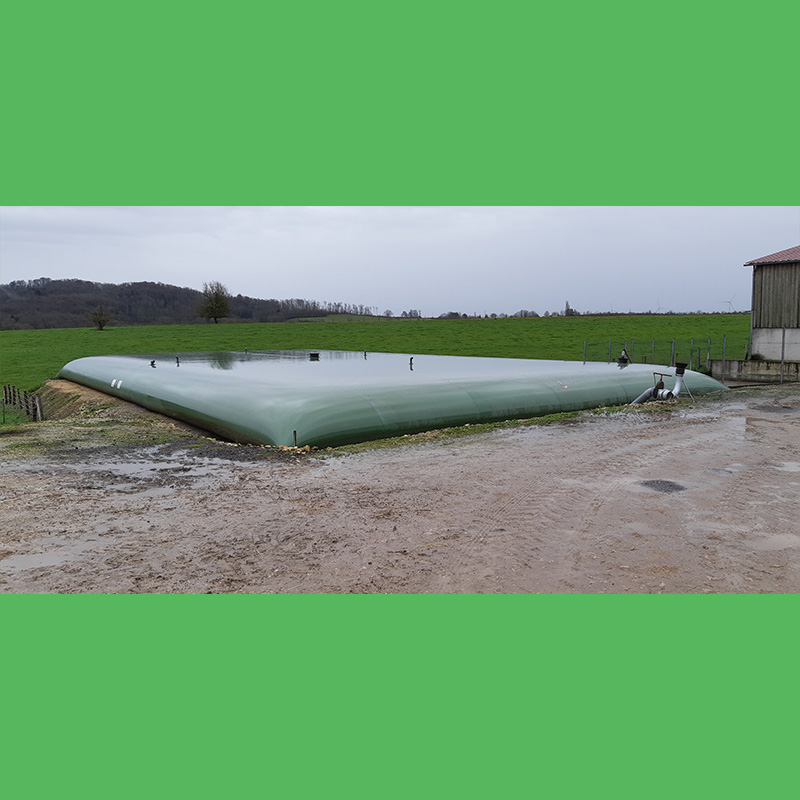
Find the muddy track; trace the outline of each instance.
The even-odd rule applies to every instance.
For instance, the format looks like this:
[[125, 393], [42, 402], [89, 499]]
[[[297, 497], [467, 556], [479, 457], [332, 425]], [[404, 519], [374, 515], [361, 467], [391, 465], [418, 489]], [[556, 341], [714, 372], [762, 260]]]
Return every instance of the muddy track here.
[[800, 583], [800, 389], [786, 386], [734, 391], [661, 413], [616, 413], [606, 416], [586, 415], [554, 425], [492, 430], [461, 439], [409, 437], [403, 446], [342, 455], [340, 450], [317, 455], [228, 445], [146, 414], [90, 402], [43, 429], [0, 437], [1, 495], [4, 510], [0, 558], [0, 592], [502, 592], [625, 593], [796, 592]]

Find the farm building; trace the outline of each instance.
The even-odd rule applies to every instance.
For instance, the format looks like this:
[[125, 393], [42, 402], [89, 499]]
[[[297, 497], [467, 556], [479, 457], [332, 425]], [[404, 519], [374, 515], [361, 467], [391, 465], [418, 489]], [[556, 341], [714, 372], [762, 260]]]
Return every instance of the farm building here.
[[757, 358], [776, 361], [800, 361], [800, 246], [796, 246], [746, 262], [744, 266], [753, 266], [753, 284], [751, 330], [751, 355]]

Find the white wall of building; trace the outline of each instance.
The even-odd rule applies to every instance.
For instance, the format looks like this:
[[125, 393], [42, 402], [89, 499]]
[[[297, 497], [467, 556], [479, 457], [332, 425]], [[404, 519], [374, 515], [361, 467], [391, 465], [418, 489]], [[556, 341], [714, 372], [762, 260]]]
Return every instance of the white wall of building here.
[[782, 333], [785, 329], [785, 347], [784, 358], [788, 361], [800, 361], [800, 328], [757, 328], [752, 330], [752, 337], [751, 354], [770, 360], [781, 360], [782, 342]]

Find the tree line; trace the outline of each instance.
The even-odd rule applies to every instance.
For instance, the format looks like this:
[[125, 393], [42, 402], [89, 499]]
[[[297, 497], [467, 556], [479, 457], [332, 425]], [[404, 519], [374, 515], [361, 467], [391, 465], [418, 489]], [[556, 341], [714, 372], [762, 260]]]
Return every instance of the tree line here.
[[[297, 298], [285, 299], [259, 299], [241, 295], [230, 295], [222, 284], [215, 282], [205, 284], [203, 291], [155, 282], [102, 283], [73, 279], [41, 278], [27, 281], [15, 281], [0, 285], [0, 330], [63, 328], [115, 325], [176, 324], [201, 323], [217, 318], [232, 322], [283, 322], [298, 318], [327, 316], [332, 314], [371, 315], [375, 310], [367, 306], [337, 302], [331, 303]], [[224, 290], [224, 304], [209, 307], [209, 295], [220, 289]]]
[[[377, 308], [362, 305], [301, 299], [259, 299], [239, 294], [232, 296], [221, 282], [205, 283], [202, 291], [155, 282], [103, 283], [72, 279], [38, 279], [0, 284], [0, 330], [63, 328], [115, 325], [180, 324], [208, 322], [283, 322], [295, 319], [333, 315], [378, 316]], [[521, 309], [514, 313], [469, 314], [453, 311], [438, 315], [440, 319], [540, 317], [535, 310]], [[563, 310], [542, 313], [542, 317], [581, 316], [629, 316], [637, 312], [580, 312], [567, 301]], [[380, 316], [413, 319], [422, 318], [421, 310], [412, 308], [396, 314], [387, 309]], [[672, 310], [660, 314], [674, 314]]]

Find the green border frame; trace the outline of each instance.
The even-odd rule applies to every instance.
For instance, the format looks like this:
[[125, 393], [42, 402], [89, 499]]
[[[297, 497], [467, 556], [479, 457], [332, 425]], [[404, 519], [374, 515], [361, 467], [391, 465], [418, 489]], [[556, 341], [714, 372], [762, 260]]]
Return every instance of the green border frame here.
[[[793, 3], [765, 1], [755, 9], [684, 2], [653, 10], [632, 2], [571, 4], [554, 9], [527, 3], [305, 4], [285, 9], [271, 4], [55, 3], [5, 9], [0, 54], [4, 82], [0, 202], [6, 205], [495, 205], [788, 205], [797, 203], [798, 163], [790, 118], [796, 68], [784, 36], [798, 17]], [[340, 793], [355, 797], [530, 796], [783, 797], [792, 785], [790, 738], [782, 733], [798, 714], [790, 645], [796, 625], [797, 595], [788, 596], [650, 597], [519, 596], [393, 597], [2, 597], [4, 717], [2, 747], [8, 796], [42, 798], [73, 792], [85, 797], [314, 797]]]

